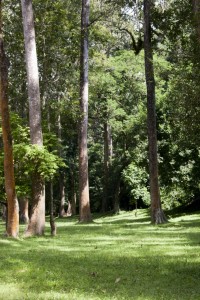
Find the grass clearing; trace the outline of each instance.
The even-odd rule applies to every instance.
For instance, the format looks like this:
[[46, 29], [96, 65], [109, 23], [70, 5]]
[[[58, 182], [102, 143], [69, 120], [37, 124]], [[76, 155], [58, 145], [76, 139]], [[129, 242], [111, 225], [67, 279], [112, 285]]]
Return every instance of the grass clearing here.
[[[173, 217], [168, 224], [157, 226], [152, 226], [146, 210], [140, 210], [136, 218], [134, 212], [123, 212], [115, 216], [101, 216], [95, 215], [93, 224], [78, 224], [76, 218], [57, 219], [57, 237], [51, 238], [49, 229], [44, 237], [21, 238], [16, 240], [0, 237], [0, 299], [4, 300], [43, 299], [51, 300], [55, 299], [84, 300], [112, 299], [121, 300], [135, 299], [142, 300], [146, 299], [151, 300], [189, 300], [200, 299], [200, 213]], [[0, 226], [0, 233], [3, 233], [5, 225], [1, 221]]]

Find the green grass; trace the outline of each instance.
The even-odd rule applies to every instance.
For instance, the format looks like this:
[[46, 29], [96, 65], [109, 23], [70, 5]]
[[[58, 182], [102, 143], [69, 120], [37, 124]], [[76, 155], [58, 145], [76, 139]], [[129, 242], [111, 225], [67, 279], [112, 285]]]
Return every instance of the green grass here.
[[[116, 299], [120, 300], [137, 299], [161, 300], [165, 299], [173, 300], [200, 299], [200, 213], [179, 216], [171, 218], [169, 223], [161, 226], [151, 226], [147, 211], [141, 210], [136, 218], [134, 212], [123, 212], [116, 216], [95, 216], [93, 223], [88, 225], [78, 224], [76, 218], [57, 219], [57, 236], [53, 238], [50, 235], [50, 229], [48, 228], [45, 237], [41, 237], [15, 240], [0, 237], [0, 299], [4, 300], [43, 299], [95, 300], [100, 299]], [[0, 222], [0, 234], [4, 231], [4, 224]]]

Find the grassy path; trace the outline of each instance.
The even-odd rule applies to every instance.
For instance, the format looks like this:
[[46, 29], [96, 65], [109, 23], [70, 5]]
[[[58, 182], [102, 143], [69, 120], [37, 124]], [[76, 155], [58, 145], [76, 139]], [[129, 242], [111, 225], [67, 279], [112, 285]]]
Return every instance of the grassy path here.
[[[55, 299], [84, 300], [110, 299], [125, 300], [133, 299], [140, 300], [146, 299], [151, 300], [190, 300], [200, 299], [200, 213], [179, 216], [171, 219], [169, 223], [161, 226], [151, 226], [146, 211], [142, 210], [136, 218], [133, 212], [123, 212], [116, 216], [96, 217], [91, 225], [77, 224], [76, 220], [72, 218], [57, 220], [58, 234], [55, 238], [51, 238], [49, 230], [44, 237], [13, 240], [0, 237], [0, 300], [46, 299], [51, 300]], [[4, 229], [4, 224], [0, 222], [0, 234]]]

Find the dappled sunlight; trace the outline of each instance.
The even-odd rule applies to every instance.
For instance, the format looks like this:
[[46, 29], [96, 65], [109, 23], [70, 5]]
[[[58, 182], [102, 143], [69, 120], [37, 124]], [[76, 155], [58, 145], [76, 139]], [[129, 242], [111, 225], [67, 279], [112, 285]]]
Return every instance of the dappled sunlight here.
[[[143, 211], [137, 218], [133, 212], [122, 212], [118, 215], [95, 218], [92, 224], [77, 224], [77, 218], [56, 219], [58, 236], [51, 238], [49, 226], [45, 236], [25, 239], [21, 238], [17, 240], [0, 238], [1, 251], [0, 258], [0, 274], [1, 282], [5, 289], [0, 289], [0, 299], [44, 299], [70, 299], [81, 300], [85, 299], [96, 300], [123, 300], [140, 299], [157, 300], [164, 299], [169, 300], [174, 299], [189, 300], [198, 299], [200, 292], [199, 282], [200, 274], [200, 257], [199, 253], [200, 241], [198, 223], [199, 223], [198, 214], [189, 216], [183, 216], [172, 218], [168, 224], [157, 226], [151, 226]], [[10, 298], [9, 287], [16, 297]]]
[[173, 218], [173, 222], [178, 222], [183, 221], [186, 222], [184, 221], [189, 221], [193, 222], [191, 221], [196, 221], [200, 223], [200, 217], [199, 213], [197, 214], [188, 214], [190, 215], [185, 214], [178, 217]]
[[[10, 283], [2, 282], [1, 280], [0, 289], [0, 299], [4, 299], [13, 300], [20, 299], [20, 296], [22, 300], [23, 299], [24, 294], [22, 290], [21, 292], [17, 282], [8, 284]], [[16, 294], [17, 296], [19, 298], [16, 298]]]
[[136, 222], [142, 219], [142, 221], [145, 219], [149, 221], [150, 221], [150, 219], [147, 210], [141, 210], [137, 213], [137, 217], [135, 214], [135, 211], [128, 212], [122, 211], [119, 212], [119, 214], [109, 216], [105, 216], [97, 219], [94, 221], [98, 222], [101, 221], [101, 222], [106, 224], [109, 223], [115, 223], [120, 222], [118, 223], [125, 222], [129, 221], [130, 223], [135, 222]]
[[10, 240], [5, 238], [6, 239], [2, 239], [1, 237], [0, 241], [0, 245], [3, 244], [1, 245], [5, 244], [6, 245], [7, 244], [11, 244], [13, 242], [10, 238]]
[[[165, 255], [172, 256], [176, 256], [182, 259], [183, 259], [184, 255], [186, 260], [189, 259], [191, 263], [192, 262], [197, 261], [199, 262], [200, 260], [200, 256], [198, 253], [198, 252], [193, 256], [194, 255], [190, 255], [194, 253], [194, 251], [195, 251], [199, 251], [199, 247], [195, 246], [197, 247], [192, 246], [192, 247], [188, 245], [172, 245], [174, 246], [170, 247], [170, 251], [165, 250]], [[191, 251], [191, 254], [190, 253]]]

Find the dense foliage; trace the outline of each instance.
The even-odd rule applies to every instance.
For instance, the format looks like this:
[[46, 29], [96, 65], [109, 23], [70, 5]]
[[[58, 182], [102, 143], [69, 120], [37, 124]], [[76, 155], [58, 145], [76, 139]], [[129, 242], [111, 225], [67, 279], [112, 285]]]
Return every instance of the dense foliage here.
[[[149, 206], [149, 187], [146, 118], [146, 94], [144, 68], [142, 10], [142, 1], [103, 1], [93, 0], [91, 4], [90, 28], [89, 108], [89, 173], [91, 206], [93, 211], [100, 211], [102, 207], [102, 200], [105, 195], [105, 183], [107, 187], [107, 210], [113, 210], [115, 201], [118, 201], [121, 208], [129, 210], [134, 208], [136, 204], [140, 206]], [[81, 7], [79, 1], [63, 0], [49, 1], [33, 1], [35, 12], [36, 36], [40, 77], [44, 138], [45, 147], [41, 149], [31, 146], [29, 140], [26, 79], [24, 59], [24, 49], [19, 1], [5, 1], [4, 5], [4, 31], [6, 50], [10, 62], [9, 83], [9, 97], [12, 116], [16, 181], [18, 196], [30, 196], [30, 175], [37, 170], [46, 180], [54, 180], [54, 198], [59, 199], [59, 174], [65, 173], [66, 203], [70, 200], [72, 193], [77, 193], [77, 164], [78, 126], [79, 78], [80, 18]], [[199, 198], [200, 192], [200, 137], [199, 133], [200, 99], [199, 46], [195, 31], [195, 25], [192, 7], [188, 1], [156, 1], [152, 17], [153, 25], [154, 64], [156, 80], [157, 122], [161, 200], [165, 208], [170, 209]], [[109, 159], [109, 171], [105, 176], [104, 151], [105, 139], [104, 132], [105, 124], [109, 125], [112, 139], [112, 154]], [[1, 152], [0, 159], [0, 175], [1, 197], [4, 197], [3, 156]], [[54, 210], [58, 210], [58, 201]]]

